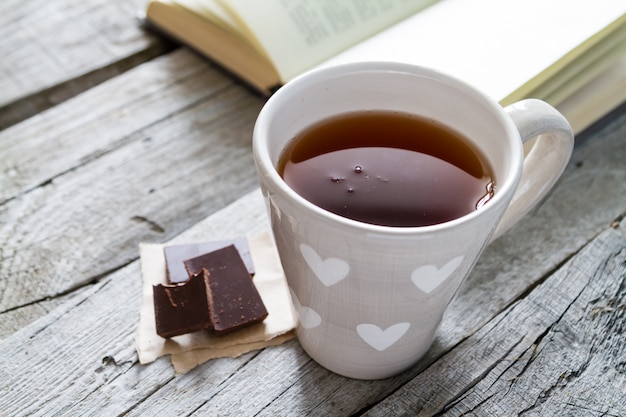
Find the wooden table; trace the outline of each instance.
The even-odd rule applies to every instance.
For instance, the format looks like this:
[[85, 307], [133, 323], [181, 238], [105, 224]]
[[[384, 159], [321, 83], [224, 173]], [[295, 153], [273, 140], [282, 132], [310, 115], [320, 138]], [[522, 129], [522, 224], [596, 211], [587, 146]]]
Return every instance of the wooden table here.
[[7, 0], [0, 7], [0, 416], [229, 415], [335, 415], [626, 416], [626, 236], [622, 219], [626, 210], [626, 105], [578, 137], [572, 161], [552, 194], [511, 231], [490, 245], [448, 310], [433, 348], [412, 370], [383, 381], [355, 381], [330, 373], [308, 358], [295, 339], [279, 346], [205, 363], [185, 374], [176, 376], [167, 356], [147, 365], [139, 365], [134, 345], [141, 294], [138, 242], [163, 242], [203, 233], [210, 239], [267, 230], [267, 220], [257, 184], [251, 152], [251, 129], [264, 101], [200, 57], [140, 28], [135, 14], [145, 8], [145, 0], [105, 0], [80, 1]]

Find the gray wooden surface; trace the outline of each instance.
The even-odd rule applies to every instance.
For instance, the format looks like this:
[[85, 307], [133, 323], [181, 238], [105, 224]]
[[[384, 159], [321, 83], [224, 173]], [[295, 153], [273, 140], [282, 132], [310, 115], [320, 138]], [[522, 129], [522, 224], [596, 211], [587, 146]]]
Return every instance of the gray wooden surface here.
[[137, 246], [139, 242], [183, 241], [202, 236], [217, 238], [264, 230], [268, 227], [251, 157], [251, 130], [263, 100], [190, 51], [140, 29], [136, 16], [146, 3], [142, 0], [80, 1], [4, 1], [0, 7], [0, 250], [0, 416], [61, 415], [172, 415], [282, 415], [601, 416], [626, 416], [626, 236], [623, 219], [626, 204], [626, 106], [578, 138], [572, 161], [552, 194], [512, 230], [490, 245], [448, 310], [433, 347], [422, 361], [404, 374], [382, 381], [355, 381], [332, 374], [309, 359], [295, 341], [238, 357], [210, 361], [179, 377], [165, 357], [147, 365], [139, 365], [134, 345], [141, 295], [141, 281]]

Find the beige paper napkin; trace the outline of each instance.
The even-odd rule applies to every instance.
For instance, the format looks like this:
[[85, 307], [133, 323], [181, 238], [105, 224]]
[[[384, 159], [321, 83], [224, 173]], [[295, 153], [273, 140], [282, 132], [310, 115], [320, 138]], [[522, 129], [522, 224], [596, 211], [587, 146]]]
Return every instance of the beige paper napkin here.
[[183, 373], [208, 360], [221, 357], [235, 357], [247, 352], [282, 343], [292, 338], [296, 321], [292, 308], [288, 289], [275, 246], [269, 232], [247, 238], [255, 270], [254, 282], [268, 312], [268, 316], [263, 323], [251, 326], [223, 336], [215, 336], [206, 330], [165, 339], [156, 334], [152, 289], [153, 285], [166, 283], [166, 267], [162, 244], [141, 243], [139, 247], [140, 251], [143, 286], [139, 325], [136, 337], [136, 347], [140, 362], [144, 364], [149, 363], [164, 355], [171, 355], [172, 362], [177, 373]]

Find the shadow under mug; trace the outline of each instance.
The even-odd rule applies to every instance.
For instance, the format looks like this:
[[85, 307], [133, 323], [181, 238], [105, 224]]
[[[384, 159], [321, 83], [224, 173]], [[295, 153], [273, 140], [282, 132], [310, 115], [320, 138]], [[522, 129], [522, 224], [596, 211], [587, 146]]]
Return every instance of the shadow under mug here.
[[[508, 229], [531, 209], [554, 185], [570, 158], [574, 141], [572, 130], [564, 116], [543, 101], [525, 100], [504, 108], [472, 87], [453, 77], [428, 68], [405, 64], [384, 62], [362, 62], [312, 71], [286, 84], [270, 98], [258, 116], [253, 135], [253, 152], [261, 187], [268, 209], [273, 233], [298, 319], [296, 332], [303, 349], [319, 364], [338, 374], [358, 379], [379, 379], [395, 375], [413, 365], [431, 346], [445, 310], [487, 244]], [[338, 114], [361, 110], [389, 110], [415, 114], [441, 122], [468, 137], [488, 160], [493, 171], [496, 188], [493, 198], [480, 209], [448, 222], [425, 227], [393, 227], [368, 224], [342, 217], [317, 207], [297, 194], [282, 179], [276, 169], [282, 150], [300, 132], [314, 123]], [[529, 154], [524, 156], [523, 142], [534, 137], [538, 138]]]

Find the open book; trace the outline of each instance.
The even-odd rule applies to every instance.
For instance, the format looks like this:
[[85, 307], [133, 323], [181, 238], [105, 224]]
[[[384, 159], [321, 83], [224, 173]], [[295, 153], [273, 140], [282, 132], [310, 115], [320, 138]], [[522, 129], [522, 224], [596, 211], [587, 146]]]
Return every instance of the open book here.
[[463, 79], [505, 105], [526, 97], [542, 98], [562, 110], [578, 132], [626, 99], [626, 2], [613, 0], [392, 0], [150, 0], [146, 14], [147, 20], [157, 28], [202, 53], [262, 93], [268, 94], [293, 78], [316, 67], [365, 60], [401, 61], [432, 67]]

